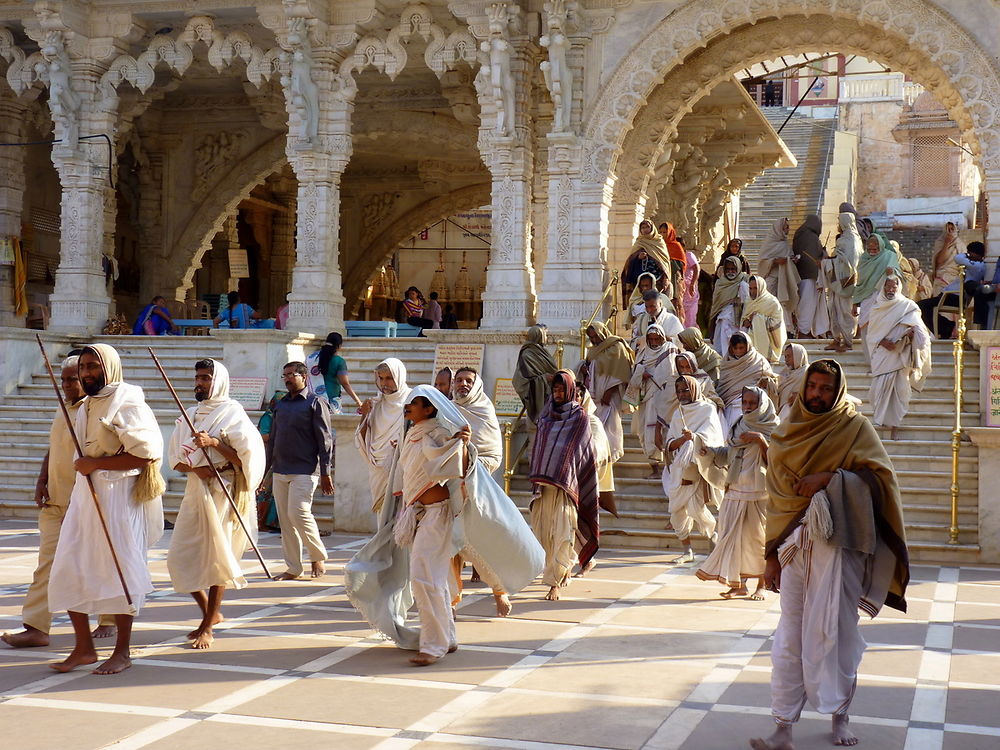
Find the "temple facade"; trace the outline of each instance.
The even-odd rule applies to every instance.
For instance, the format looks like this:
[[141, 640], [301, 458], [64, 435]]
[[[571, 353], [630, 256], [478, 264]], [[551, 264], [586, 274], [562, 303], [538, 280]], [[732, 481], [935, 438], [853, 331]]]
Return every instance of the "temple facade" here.
[[[190, 5], [160, 0], [38, 0], [0, 3], [0, 176], [0, 234], [19, 250], [0, 255], [0, 325], [23, 326], [35, 308], [51, 330], [73, 333], [99, 333], [114, 310], [130, 317], [154, 295], [195, 301], [234, 290], [269, 316], [288, 298], [290, 329], [318, 334], [343, 327], [344, 318], [361, 317], [388, 260], [414, 235], [459, 212], [487, 209], [491, 220], [483, 290], [473, 290], [484, 329], [515, 330], [541, 320], [554, 329], [575, 330], [600, 300], [606, 283], [628, 253], [640, 219], [670, 220], [707, 264], [725, 235], [741, 190], [769, 167], [794, 165], [794, 159], [735, 75], [749, 66], [787, 54], [836, 51], [878, 60], [918, 82], [939, 102], [982, 177], [985, 196], [1000, 199], [1000, 67], [993, 53], [1000, 6], [973, 0], [660, 0], [429, 0], [413, 3], [390, 0], [213, 0]], [[991, 258], [1000, 250], [1000, 225], [986, 228]]]

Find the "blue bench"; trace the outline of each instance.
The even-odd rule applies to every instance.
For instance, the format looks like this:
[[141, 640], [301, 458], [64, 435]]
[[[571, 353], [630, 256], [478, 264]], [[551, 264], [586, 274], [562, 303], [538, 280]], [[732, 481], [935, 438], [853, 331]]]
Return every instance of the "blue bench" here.
[[418, 337], [420, 334], [422, 329], [419, 327], [401, 323], [396, 325], [396, 337]]
[[397, 337], [397, 323], [394, 321], [346, 321], [345, 325], [349, 337]]
[[210, 319], [180, 319], [174, 318], [173, 321], [174, 325], [179, 329], [179, 335], [187, 335], [187, 328], [200, 328], [211, 329], [213, 325], [213, 321]]

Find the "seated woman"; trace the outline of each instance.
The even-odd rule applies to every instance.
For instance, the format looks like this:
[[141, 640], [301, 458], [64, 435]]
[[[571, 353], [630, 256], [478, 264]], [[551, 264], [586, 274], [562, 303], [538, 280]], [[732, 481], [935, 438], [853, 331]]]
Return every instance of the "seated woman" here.
[[655, 280], [669, 278], [671, 266], [667, 248], [662, 237], [655, 231], [653, 223], [644, 219], [639, 226], [639, 234], [634, 244], [632, 252], [624, 264], [622, 275], [622, 308], [627, 310], [629, 300], [640, 276], [647, 273], [652, 275]]
[[[435, 322], [424, 316], [424, 300], [422, 295], [416, 287], [412, 286], [406, 290], [405, 297], [403, 301], [407, 324], [423, 329], [432, 328]], [[420, 335], [423, 335], [422, 330]]]
[[166, 335], [170, 333], [176, 333], [178, 329], [174, 324], [167, 308], [166, 300], [161, 296], [157, 296], [140, 312], [132, 331], [132, 335]]
[[233, 291], [228, 293], [227, 297], [229, 306], [228, 310], [222, 311], [213, 319], [213, 327], [218, 327], [223, 320], [227, 321], [230, 329], [270, 328], [274, 328], [274, 321], [266, 319], [263, 314], [256, 311], [249, 305], [240, 301], [240, 297], [238, 292]]

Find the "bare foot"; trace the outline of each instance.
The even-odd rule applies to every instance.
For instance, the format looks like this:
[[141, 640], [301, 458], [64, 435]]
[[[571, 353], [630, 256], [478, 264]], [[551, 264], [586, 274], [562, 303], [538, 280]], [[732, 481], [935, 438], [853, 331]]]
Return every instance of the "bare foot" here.
[[658, 479], [662, 478], [663, 471], [661, 467], [657, 466], [651, 466], [651, 473], [645, 478], [650, 479]]
[[746, 586], [737, 586], [729, 589], [728, 591], [720, 592], [720, 596], [725, 599], [729, 599], [737, 597], [746, 597], [748, 592]]
[[93, 650], [79, 652], [75, 649], [64, 661], [50, 664], [49, 667], [58, 672], [64, 673], [72, 670], [79, 666], [92, 664], [97, 661], [97, 653]]
[[854, 746], [859, 743], [859, 739], [851, 730], [849, 726], [849, 717], [846, 713], [842, 715], [834, 715], [832, 718], [832, 724], [833, 744], [836, 746]]
[[750, 740], [750, 745], [753, 750], [794, 750], [792, 739], [791, 727], [779, 725], [774, 732], [769, 738], [765, 739], [758, 738]]
[[892, 427], [891, 430], [890, 435], [890, 439], [894, 441], [898, 439], [898, 427]]
[[320, 561], [311, 563], [311, 578], [317, 578], [322, 576], [326, 573], [324, 562]]
[[23, 631], [16, 633], [4, 633], [0, 638], [5, 643], [14, 648], [44, 647], [49, 645], [49, 635], [35, 628], [26, 625]]
[[274, 576], [272, 580], [278, 581], [282, 581], [295, 580], [299, 578], [299, 575], [294, 575], [287, 571], [278, 575]]
[[481, 577], [477, 569], [473, 566], [471, 575], [470, 579], [470, 583], [476, 583], [481, 582]]
[[[200, 624], [199, 627], [191, 631], [187, 635], [187, 639], [191, 640], [198, 637], [202, 630], [202, 626]], [[226, 619], [220, 612], [216, 617], [215, 616], [209, 626], [212, 627], [221, 623]]]
[[593, 570], [596, 566], [596, 560], [592, 559], [573, 577], [584, 577], [588, 573]]
[[749, 600], [756, 601], [765, 601], [765, 595], [762, 588], [757, 588], [748, 598]]
[[557, 601], [560, 599], [560, 594], [558, 586], [552, 586], [549, 591], [544, 598], [546, 599], [544, 600]]
[[203, 630], [195, 631], [196, 634], [191, 645], [192, 649], [197, 649], [201, 650], [210, 648], [215, 639], [211, 628], [210, 627]]
[[92, 631], [92, 638], [99, 639], [115, 637], [117, 634], [117, 627], [112, 625], [99, 625]]
[[832, 343], [824, 347], [825, 352], [826, 351], [838, 351], [839, 349], [839, 344], [835, 342]]
[[508, 596], [506, 593], [494, 593], [495, 603], [496, 603], [497, 615], [500, 617], [506, 617], [512, 612], [512, 605]]
[[447, 652], [448, 654], [455, 653], [458, 649], [458, 645], [456, 644], [452, 644], [449, 648]]
[[113, 653], [111, 657], [93, 671], [94, 674], [101, 675], [109, 675], [121, 673], [132, 666], [132, 662], [128, 655]]
[[438, 661], [440, 657], [437, 657], [421, 652], [416, 656], [409, 659], [410, 663], [416, 666], [428, 666]]
[[688, 563], [694, 562], [695, 558], [692, 548], [688, 548], [683, 555], [676, 558], [672, 561], [673, 564], [677, 564]]

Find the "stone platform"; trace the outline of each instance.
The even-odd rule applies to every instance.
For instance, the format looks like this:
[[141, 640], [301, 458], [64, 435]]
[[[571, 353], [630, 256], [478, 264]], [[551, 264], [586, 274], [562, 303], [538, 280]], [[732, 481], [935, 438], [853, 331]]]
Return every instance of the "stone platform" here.
[[[342, 566], [365, 539], [338, 534], [326, 539], [333, 563], [321, 581], [269, 582], [246, 560], [251, 586], [229, 595], [213, 649], [201, 653], [185, 647], [184, 634], [196, 624], [194, 602], [171, 591], [164, 564], [169, 533], [151, 554], [157, 591], [135, 624], [133, 667], [121, 676], [95, 676], [85, 669], [59, 676], [45, 666], [67, 654], [72, 640], [65, 618], [58, 622], [49, 649], [18, 651], [0, 647], [0, 722], [5, 750], [169, 749], [378, 748], [393, 750], [471, 747], [570, 750], [574, 748], [721, 750], [747, 747], [745, 737], [769, 732], [768, 695], [770, 637], [780, 614], [777, 596], [762, 602], [719, 600], [719, 586], [698, 581], [689, 567], [669, 565], [670, 553], [603, 549], [591, 578], [574, 580], [560, 602], [544, 602], [539, 584], [515, 597], [513, 617], [497, 620], [488, 590], [472, 586], [459, 611], [460, 651], [425, 669], [409, 667], [408, 655], [377, 639], [348, 603], [342, 588]], [[862, 665], [852, 722], [865, 747], [880, 750], [983, 750], [1000, 748], [1000, 692], [995, 684], [1000, 662], [1000, 568], [915, 566], [908, 615], [890, 610], [862, 627], [869, 646]], [[18, 629], [21, 601], [35, 561], [38, 529], [29, 521], [4, 520], [0, 522], [0, 629]], [[807, 711], [797, 729], [798, 749], [829, 748], [828, 720]], [[267, 533], [261, 540], [268, 565], [279, 571], [280, 539]]]

